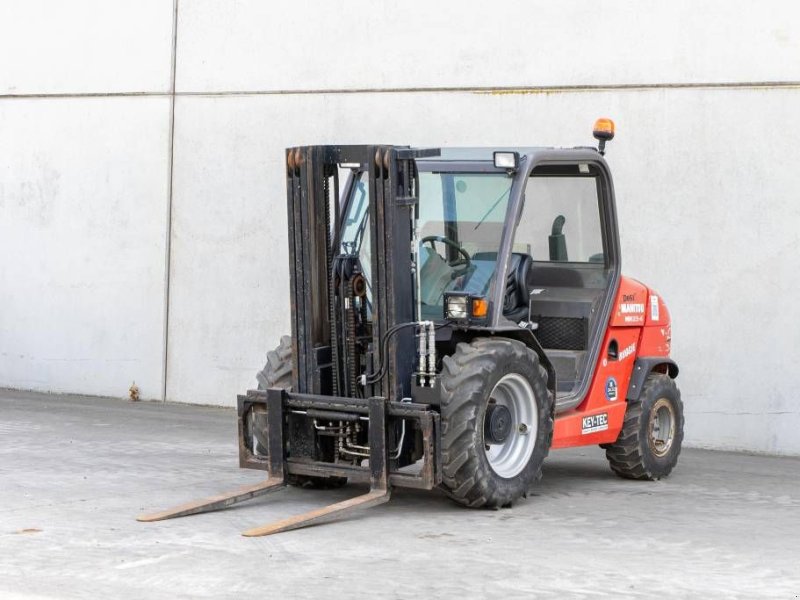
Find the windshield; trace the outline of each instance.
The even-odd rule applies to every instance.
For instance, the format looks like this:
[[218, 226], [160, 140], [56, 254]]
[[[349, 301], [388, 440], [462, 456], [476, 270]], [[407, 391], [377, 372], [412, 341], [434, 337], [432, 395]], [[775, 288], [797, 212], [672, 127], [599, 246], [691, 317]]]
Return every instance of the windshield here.
[[[443, 173], [421, 172], [419, 176], [420, 188], [418, 222], [419, 240], [419, 292], [421, 304], [421, 319], [426, 320], [441, 320], [443, 316], [443, 296], [445, 292], [460, 291], [489, 298], [513, 179], [504, 173]], [[366, 300], [368, 312], [372, 310], [372, 273], [368, 200], [365, 173], [360, 173], [356, 178], [344, 218], [339, 251], [343, 254], [356, 255], [367, 284]]]
[[419, 220], [420, 253], [419, 257], [421, 313], [421, 319], [441, 319], [443, 314], [443, 296], [445, 292], [463, 291], [488, 297], [496, 268], [496, 263], [513, 179], [504, 173], [438, 173], [422, 172], [420, 176]]

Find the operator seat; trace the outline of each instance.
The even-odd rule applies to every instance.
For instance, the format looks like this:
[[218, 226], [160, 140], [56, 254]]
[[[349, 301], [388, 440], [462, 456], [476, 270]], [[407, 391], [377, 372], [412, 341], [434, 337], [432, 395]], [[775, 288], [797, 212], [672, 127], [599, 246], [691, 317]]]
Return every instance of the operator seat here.
[[[503, 313], [505, 317], [516, 323], [523, 320], [527, 320], [529, 309], [529, 294], [528, 277], [533, 264], [533, 258], [527, 253], [515, 252], [511, 254], [505, 288], [503, 307]], [[473, 260], [495, 261], [498, 254], [494, 252], [480, 252], [473, 255]]]

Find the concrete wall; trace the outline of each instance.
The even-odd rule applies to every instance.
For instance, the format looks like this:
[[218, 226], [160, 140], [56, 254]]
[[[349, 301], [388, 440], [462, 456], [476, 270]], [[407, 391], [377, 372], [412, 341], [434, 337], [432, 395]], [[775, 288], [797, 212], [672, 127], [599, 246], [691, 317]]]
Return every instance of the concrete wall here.
[[172, 5], [159, 0], [114, 2], [75, 0], [68, 3], [40, 0], [0, 3], [0, 332], [0, 386], [121, 396], [134, 380], [149, 397], [160, 397], [163, 364], [165, 255], [170, 151], [170, 57], [172, 50]]
[[167, 1], [82, 2], [4, 3], [0, 9], [0, 55], [15, 58], [0, 65], [0, 386], [122, 396], [134, 379], [146, 398], [228, 405], [250, 384], [266, 352], [289, 327], [283, 147], [297, 144], [387, 142], [425, 145], [588, 144], [596, 116], [613, 116], [619, 130], [607, 156], [616, 176], [625, 271], [655, 287], [668, 301], [674, 321], [674, 346], [687, 413], [687, 444], [800, 455], [800, 410], [793, 394], [800, 385], [800, 326], [794, 316], [800, 281], [795, 277], [800, 210], [800, 113], [800, 6], [791, 1], [760, 3], [703, 0], [692, 2], [512, 2], [500, 10], [490, 2], [356, 2], [344, 7], [322, 2], [293, 2], [289, 11], [258, 1], [181, 0], [177, 7], [177, 37], [173, 35], [174, 5]]

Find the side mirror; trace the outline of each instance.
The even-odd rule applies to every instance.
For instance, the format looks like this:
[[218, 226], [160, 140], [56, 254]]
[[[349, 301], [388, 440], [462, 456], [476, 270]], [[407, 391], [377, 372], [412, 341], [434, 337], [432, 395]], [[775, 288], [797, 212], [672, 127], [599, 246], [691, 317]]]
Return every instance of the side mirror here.
[[552, 225], [551, 235], [548, 237], [549, 245], [549, 257], [550, 261], [555, 261], [564, 262], [568, 260], [566, 241], [563, 229], [566, 220], [563, 215], [557, 216]]

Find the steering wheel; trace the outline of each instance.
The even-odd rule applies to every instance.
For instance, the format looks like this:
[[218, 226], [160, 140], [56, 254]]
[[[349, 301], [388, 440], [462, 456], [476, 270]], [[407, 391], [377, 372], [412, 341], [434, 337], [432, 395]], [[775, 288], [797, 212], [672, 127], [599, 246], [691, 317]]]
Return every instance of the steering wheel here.
[[462, 258], [447, 263], [451, 268], [462, 267], [460, 270], [466, 271], [471, 265], [471, 258], [468, 252], [461, 247], [458, 243], [444, 236], [436, 235], [430, 235], [420, 239], [420, 245], [427, 243], [429, 243], [434, 252], [436, 252], [434, 242], [439, 242], [454, 249], [460, 254]]

